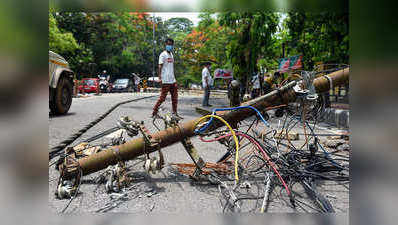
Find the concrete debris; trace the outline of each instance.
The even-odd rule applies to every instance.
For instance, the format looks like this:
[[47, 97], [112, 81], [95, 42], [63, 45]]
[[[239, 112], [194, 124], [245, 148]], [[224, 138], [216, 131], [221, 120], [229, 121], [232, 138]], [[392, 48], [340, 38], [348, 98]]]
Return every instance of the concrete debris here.
[[128, 196], [127, 193], [110, 193], [109, 196], [111, 199], [119, 199], [126, 198], [127, 200]]
[[149, 197], [153, 197], [152, 196], [157, 194], [157, 192], [153, 191], [155, 192], [148, 192], [146, 195], [146, 197], [151, 198]]
[[343, 134], [341, 135], [331, 136], [327, 137], [327, 139], [332, 140], [338, 140], [340, 139], [349, 140], [349, 135]]
[[74, 147], [73, 148], [76, 153], [80, 155], [89, 156], [100, 151], [102, 149], [98, 146], [94, 146], [90, 147], [89, 143], [85, 142], [83, 142]]
[[123, 136], [126, 132], [126, 130], [124, 129], [120, 129], [106, 136], [105, 138], [112, 139], [117, 138]]
[[337, 150], [342, 151], [349, 151], [351, 148], [350, 144], [346, 143], [342, 144], [337, 147]]
[[341, 139], [335, 140], [331, 139], [333, 140], [326, 140], [322, 143], [326, 146], [330, 148], [335, 148], [335, 149], [339, 146], [346, 143], [346, 141]]
[[[296, 132], [291, 132], [293, 131], [288, 132], [288, 135], [286, 135], [286, 130], [281, 130], [283, 131], [277, 131], [276, 135], [275, 133], [275, 138], [277, 139], [281, 139], [288, 140], [288, 139], [292, 141], [299, 140], [299, 134]], [[264, 135], [263, 133], [262, 135]], [[264, 138], [263, 139], [264, 141]]]
[[250, 189], [251, 188], [251, 184], [247, 181], [244, 181], [240, 186], [240, 188]]
[[88, 145], [89, 147], [89, 143], [85, 142], [83, 142], [77, 145], [73, 148], [75, 151], [81, 151], [87, 148]]

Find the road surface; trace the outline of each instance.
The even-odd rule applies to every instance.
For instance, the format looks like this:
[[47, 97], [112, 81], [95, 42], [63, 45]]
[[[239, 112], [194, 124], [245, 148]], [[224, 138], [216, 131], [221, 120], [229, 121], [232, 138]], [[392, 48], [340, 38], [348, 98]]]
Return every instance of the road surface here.
[[[142, 158], [130, 161], [126, 164], [132, 167], [134, 181], [125, 201], [113, 201], [106, 192], [103, 184], [93, 182], [103, 171], [88, 175], [83, 178], [80, 193], [65, 212], [72, 213], [96, 212], [102, 209], [109, 212], [147, 213], [151, 212], [158, 213], [218, 213], [223, 211], [220, 202], [220, 196], [217, 186], [195, 184], [188, 178], [177, 173], [168, 167], [154, 175], [147, 175], [142, 167], [143, 163]], [[154, 93], [117, 93], [83, 98], [74, 98], [69, 114], [62, 116], [49, 116], [49, 147], [51, 148], [96, 118], [118, 102], [134, 98], [139, 98], [145, 96], [154, 95]], [[120, 106], [102, 121], [92, 128], [74, 143], [75, 144], [84, 139], [95, 135], [116, 125], [117, 120], [122, 116], [129, 116], [136, 120], [144, 122], [151, 132], [157, 131], [152, 125], [151, 112], [157, 97], [152, 98], [130, 103]], [[331, 202], [337, 212], [348, 213], [349, 205], [349, 185], [347, 184], [343, 187], [332, 182], [321, 184], [320, 190]], [[180, 93], [179, 102], [179, 114], [187, 121], [201, 116], [195, 112], [195, 107], [201, 105], [202, 96], [197, 94], [186, 94]], [[202, 143], [196, 138], [192, 138], [193, 143], [198, 149], [202, 157], [209, 162], [215, 162], [223, 153], [224, 147], [217, 143]], [[58, 213], [63, 209], [69, 200], [56, 200], [54, 193], [57, 183], [58, 173], [52, 166], [49, 170], [49, 206], [52, 212]], [[167, 163], [192, 163], [182, 145], [178, 143], [163, 150]], [[295, 212], [287, 203], [272, 197], [268, 212]], [[210, 104], [221, 107], [228, 105], [226, 95], [220, 94], [210, 99]], [[322, 125], [315, 132], [322, 133], [330, 133], [337, 132], [337, 129]], [[172, 110], [169, 95], [163, 105], [166, 110]], [[273, 126], [279, 126], [276, 119]]]

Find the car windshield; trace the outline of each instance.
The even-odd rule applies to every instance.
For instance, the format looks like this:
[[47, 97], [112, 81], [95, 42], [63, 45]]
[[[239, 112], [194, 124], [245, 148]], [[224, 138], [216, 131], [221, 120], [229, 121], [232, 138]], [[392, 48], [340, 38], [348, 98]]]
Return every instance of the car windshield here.
[[119, 79], [115, 81], [115, 84], [123, 84], [128, 83], [128, 79]]
[[87, 85], [95, 85], [95, 84], [94, 80], [84, 80], [84, 84]]

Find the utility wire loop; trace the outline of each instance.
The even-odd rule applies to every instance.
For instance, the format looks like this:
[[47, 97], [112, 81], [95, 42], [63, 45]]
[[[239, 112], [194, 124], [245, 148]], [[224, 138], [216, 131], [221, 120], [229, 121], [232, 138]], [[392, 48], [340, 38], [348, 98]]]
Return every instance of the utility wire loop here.
[[[196, 123], [194, 127], [195, 127], [204, 120], [210, 118], [215, 118], [219, 120], [225, 124], [227, 126], [231, 133], [233, 137], [233, 139], [235, 143], [236, 152], [235, 155], [235, 183], [236, 185], [239, 180], [238, 171], [238, 167], [239, 149], [239, 142], [235, 132], [232, 128], [228, 122], [221, 117], [216, 115], [208, 115], [201, 117]], [[204, 129], [202, 132], [205, 131]]]
[[[264, 124], [268, 127], [271, 127], [269, 123], [265, 120], [260, 111], [255, 108], [256, 107], [250, 106], [237, 106], [239, 107], [225, 108], [216, 108], [212, 110], [212, 115], [216, 115], [216, 112], [221, 111], [230, 111], [235, 110], [244, 109], [248, 108], [254, 110], [260, 118]], [[198, 130], [195, 130], [195, 133], [202, 133], [210, 126], [213, 121], [213, 117], [211, 117], [209, 121], [202, 127]]]

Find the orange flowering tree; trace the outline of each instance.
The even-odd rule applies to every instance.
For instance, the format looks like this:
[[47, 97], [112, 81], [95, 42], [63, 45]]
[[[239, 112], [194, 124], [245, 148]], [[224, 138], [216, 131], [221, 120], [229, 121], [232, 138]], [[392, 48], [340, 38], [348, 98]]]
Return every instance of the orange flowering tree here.
[[179, 79], [181, 83], [194, 82], [199, 83], [201, 79], [202, 64], [209, 61], [212, 62], [212, 68], [224, 68], [227, 64], [225, 50], [226, 52], [226, 46], [230, 38], [230, 29], [226, 27], [222, 27], [216, 19], [208, 19], [202, 19], [198, 26], [194, 28], [191, 32], [184, 36], [181, 43], [181, 60], [185, 74]]

